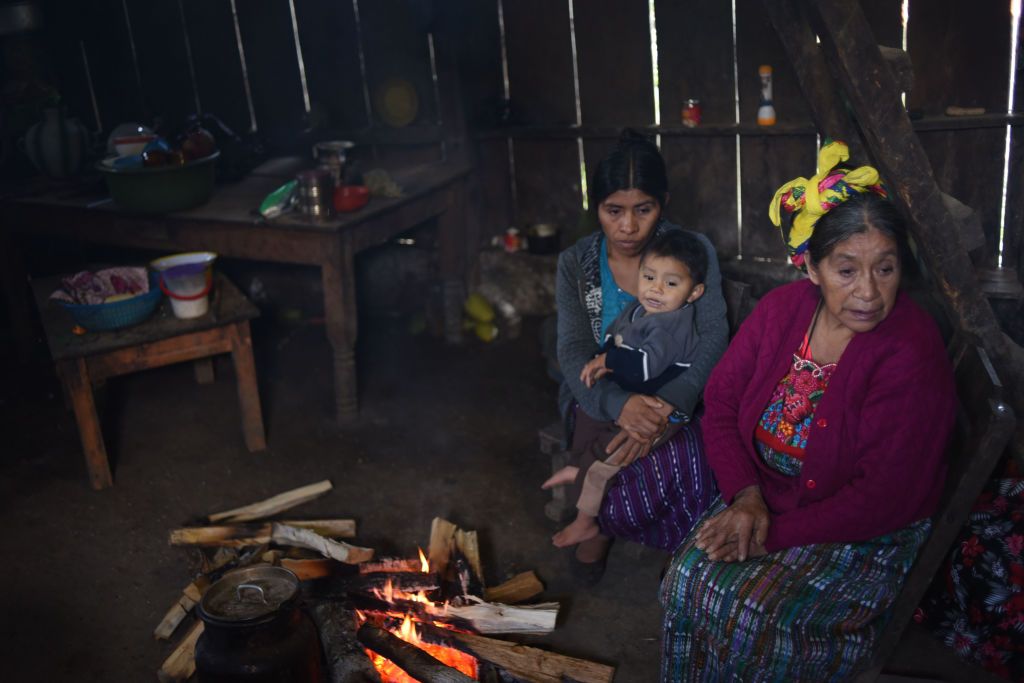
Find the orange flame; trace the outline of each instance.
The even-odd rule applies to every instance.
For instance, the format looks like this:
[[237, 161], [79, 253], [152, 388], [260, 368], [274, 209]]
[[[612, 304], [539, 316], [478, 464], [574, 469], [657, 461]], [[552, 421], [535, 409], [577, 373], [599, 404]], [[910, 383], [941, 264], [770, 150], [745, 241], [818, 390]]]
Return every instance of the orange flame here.
[[[409, 643], [415, 645], [446, 665], [456, 669], [462, 673], [475, 679], [478, 675], [477, 666], [477, 660], [473, 657], [458, 650], [444, 646], [424, 642], [418, 634], [408, 614], [398, 629], [391, 629], [392, 633]], [[394, 663], [386, 658], [368, 649], [366, 651], [376, 669], [379, 673], [383, 683], [417, 683], [417, 680], [411, 677], [403, 670]]]
[[418, 548], [419, 555], [421, 566], [421, 573], [429, 573], [430, 569], [429, 562], [422, 549]]

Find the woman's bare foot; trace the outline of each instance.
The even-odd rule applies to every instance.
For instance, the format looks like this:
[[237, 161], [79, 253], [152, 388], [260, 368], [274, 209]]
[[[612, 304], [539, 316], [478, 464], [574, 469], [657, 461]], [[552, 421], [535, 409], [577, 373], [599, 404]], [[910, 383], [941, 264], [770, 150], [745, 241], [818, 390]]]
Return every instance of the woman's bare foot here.
[[574, 482], [579, 472], [579, 468], [574, 466], [566, 466], [556, 472], [542, 484], [542, 489], [547, 489], [561, 485], [570, 484]]
[[553, 536], [553, 544], [558, 547], [565, 547], [582, 543], [595, 538], [599, 535], [600, 530], [595, 517], [579, 513], [574, 521], [559, 532]]

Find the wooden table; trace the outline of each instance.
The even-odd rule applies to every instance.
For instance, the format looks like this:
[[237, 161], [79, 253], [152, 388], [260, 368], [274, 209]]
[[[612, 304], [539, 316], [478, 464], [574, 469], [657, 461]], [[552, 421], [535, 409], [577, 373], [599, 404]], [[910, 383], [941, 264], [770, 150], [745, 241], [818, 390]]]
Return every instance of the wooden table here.
[[171, 313], [169, 302], [165, 299], [151, 317], [140, 324], [117, 330], [76, 334], [74, 321], [69, 311], [48, 296], [60, 286], [59, 276], [32, 281], [33, 292], [51, 354], [75, 415], [92, 487], [98, 490], [112, 485], [112, 477], [92, 391], [93, 384], [111, 377], [182, 362], [197, 361], [196, 375], [201, 384], [213, 381], [212, 355], [231, 353], [235, 371], [243, 434], [248, 451], [265, 450], [266, 443], [251, 343], [249, 320], [259, 316], [259, 310], [224, 276], [218, 274], [212, 291], [209, 311], [201, 317], [180, 320]]
[[446, 338], [454, 342], [461, 337], [459, 314], [465, 283], [465, 180], [470, 166], [452, 161], [390, 171], [405, 193], [401, 198], [373, 198], [363, 210], [320, 221], [291, 212], [271, 220], [263, 219], [256, 210], [265, 196], [291, 178], [306, 162], [295, 157], [268, 161], [239, 182], [219, 187], [208, 204], [187, 211], [156, 215], [129, 214], [116, 208], [100, 194], [66, 187], [0, 200], [0, 272], [17, 336], [24, 349], [31, 349], [31, 310], [26, 305], [26, 273], [18, 251], [19, 235], [45, 235], [121, 246], [170, 251], [212, 250], [226, 257], [314, 266], [320, 268], [323, 288], [326, 333], [333, 350], [336, 417], [341, 424], [352, 421], [358, 412], [354, 350], [357, 334], [357, 323], [353, 256], [361, 250], [387, 242], [391, 237], [436, 217], [439, 231], [439, 260], [443, 284]]

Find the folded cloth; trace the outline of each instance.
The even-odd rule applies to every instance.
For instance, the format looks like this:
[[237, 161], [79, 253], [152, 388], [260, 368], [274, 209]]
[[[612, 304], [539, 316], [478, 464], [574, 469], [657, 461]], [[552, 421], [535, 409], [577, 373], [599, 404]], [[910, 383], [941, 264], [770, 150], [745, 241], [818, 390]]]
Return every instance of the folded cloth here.
[[114, 267], [93, 272], [83, 271], [61, 279], [61, 287], [50, 295], [50, 299], [77, 304], [102, 304], [109, 298], [116, 296], [146, 294], [149, 290], [149, 282], [145, 267]]

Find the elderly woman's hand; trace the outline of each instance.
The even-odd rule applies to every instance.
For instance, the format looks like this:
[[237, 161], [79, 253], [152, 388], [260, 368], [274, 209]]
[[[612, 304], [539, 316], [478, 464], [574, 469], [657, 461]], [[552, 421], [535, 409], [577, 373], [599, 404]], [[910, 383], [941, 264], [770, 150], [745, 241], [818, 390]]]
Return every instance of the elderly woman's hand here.
[[697, 532], [694, 545], [699, 549], [705, 551], [710, 559], [716, 561], [744, 561], [749, 557], [756, 557], [766, 554], [764, 546], [770, 522], [769, 512], [757, 486], [750, 486], [736, 494], [732, 503], [724, 510], [705, 522]]

